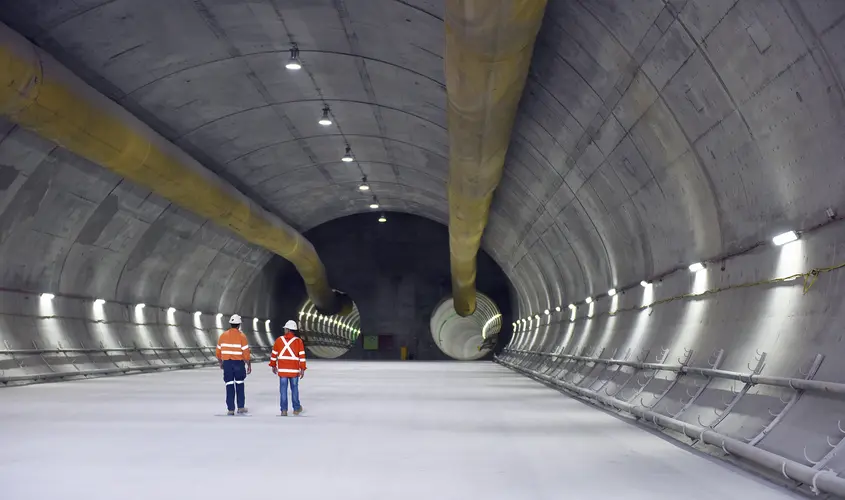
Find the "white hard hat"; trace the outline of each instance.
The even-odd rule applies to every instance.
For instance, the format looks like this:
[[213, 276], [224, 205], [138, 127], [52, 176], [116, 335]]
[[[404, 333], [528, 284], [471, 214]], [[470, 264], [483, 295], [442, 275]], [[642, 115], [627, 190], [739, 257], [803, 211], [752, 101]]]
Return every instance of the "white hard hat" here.
[[292, 320], [290, 320], [285, 323], [284, 328], [288, 330], [294, 331], [298, 331], [298, 326], [296, 322]]
[[242, 322], [241, 316], [240, 316], [237, 314], [233, 314], [230, 319], [229, 322], [231, 324], [241, 324]]

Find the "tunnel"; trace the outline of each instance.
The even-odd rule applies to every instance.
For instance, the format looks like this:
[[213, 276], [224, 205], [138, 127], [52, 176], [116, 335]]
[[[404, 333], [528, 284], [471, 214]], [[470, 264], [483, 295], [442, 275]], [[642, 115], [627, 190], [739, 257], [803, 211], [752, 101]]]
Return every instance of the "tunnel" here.
[[[0, 499], [215, 498], [295, 495], [301, 498], [708, 499], [845, 498], [845, 345], [842, 333], [845, 297], [845, 0], [0, 0]], [[279, 388], [296, 383], [301, 393], [289, 416]], [[247, 399], [237, 413], [226, 405], [231, 390]]]

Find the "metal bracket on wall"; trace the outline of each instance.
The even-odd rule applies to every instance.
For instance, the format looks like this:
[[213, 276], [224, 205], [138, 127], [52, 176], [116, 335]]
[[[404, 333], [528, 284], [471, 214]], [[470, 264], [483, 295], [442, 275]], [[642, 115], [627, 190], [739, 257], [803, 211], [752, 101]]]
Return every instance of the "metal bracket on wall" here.
[[64, 355], [66, 361], [68, 361], [79, 373], [80, 369], [77, 365], [75, 357], [71, 357], [68, 350], [65, 350], [61, 342], [57, 342], [57, 348], [60, 353]]
[[[680, 415], [687, 411], [703, 393], [708, 387], [714, 377], [708, 374], [705, 378], [705, 383], [700, 386], [699, 385], [697, 390], [678, 412], [671, 414], [672, 418], [678, 419]], [[724, 349], [717, 349], [708, 360], [709, 369], [718, 369], [724, 357]], [[697, 384], [694, 380], [694, 383], [697, 387]]]
[[[672, 381], [667, 387], [656, 399], [651, 405], [642, 404], [643, 402], [641, 397], [641, 404], [649, 409], [656, 408], [661, 402], [672, 390], [676, 386], [679, 381], [685, 374], [681, 369], [677, 372], [675, 372], [675, 376]], [[689, 366], [695, 350], [684, 348], [684, 357], [678, 359], [681, 367]]]
[[[612, 363], [607, 365], [609, 367], [606, 372], [608, 376], [605, 379], [597, 388], [592, 388], [592, 386], [588, 387], [592, 390], [598, 392], [604, 389], [609, 383], [613, 381], [620, 372], [622, 365], [616, 363]], [[621, 361], [627, 361], [630, 357], [632, 350], [631, 348], [628, 348], [626, 352]], [[594, 384], [598, 381], [600, 377], [593, 383]], [[613, 369], [611, 373], [611, 366]]]
[[[604, 391], [607, 395], [614, 398], [624, 390], [629, 382], [639, 373], [639, 370], [634, 367], [628, 377], [622, 384], [618, 385], [616, 390], [612, 395], [605, 387]], [[641, 362], [646, 361], [650, 353], [650, 349], [644, 349], [642, 352], [642, 356], [637, 356], [637, 362]], [[628, 366], [626, 365], [620, 365], [623, 366]]]
[[[777, 414], [772, 413], [770, 409], [768, 413], [774, 417], [766, 426], [762, 431], [748, 441], [752, 446], [756, 446], [782, 419], [789, 410], [796, 404], [805, 391], [799, 389], [793, 391], [791, 397], [786, 401], [780, 400], [786, 404]], [[810, 367], [806, 373], [801, 372], [806, 380], [810, 380], [814, 378], [824, 360], [824, 355], [817, 353]]]
[[[570, 373], [571, 378], [569, 382], [577, 386], [586, 379], [599, 363], [595, 362], [596, 361], [585, 360], [581, 366], [577, 370]], [[604, 347], [599, 351], [598, 356], [589, 356], [594, 357], [601, 358], [604, 353], [606, 349]], [[581, 378], [576, 382], [575, 380], [578, 375], [581, 375]], [[611, 358], [615, 355], [615, 351], [614, 353]], [[587, 370], [583, 373], [581, 372]], [[564, 381], [566, 378], [564, 376]]]
[[[660, 369], [654, 368], [649, 368], [647, 369], [641, 369], [639, 373], [642, 373], [646, 371], [651, 372], [646, 377], [645, 383], [641, 383], [639, 380], [639, 374], [637, 376], [637, 382], [638, 388], [632, 396], [628, 398], [624, 398], [624, 394], [621, 399], [630, 402], [639, 396], [652, 381], [653, 381]], [[661, 353], [655, 357], [655, 363], [663, 365], [668, 357], [670, 350], [661, 347]]]
[[[590, 388], [604, 373], [610, 369], [612, 365], [604, 363], [593, 362], [592, 368], [582, 377], [580, 381], [575, 384], [576, 385], [584, 387], [583, 383], [590, 378], [591, 378], [591, 374], [595, 371], [596, 367], [601, 367], [601, 368], [592, 379], [590, 383], [585, 386]], [[615, 359], [618, 349], [619, 348], [615, 348], [609, 359]], [[602, 355], [604, 351], [602, 348]]]
[[724, 409], [720, 411], [713, 408], [716, 418], [710, 424], [706, 425], [701, 422], [700, 415], [697, 417], [700, 425], [713, 429], [726, 418], [736, 405], [754, 384], [752, 381], [754, 375], [759, 375], [763, 370], [765, 366], [765, 360], [767, 356], [766, 352], [760, 353], [758, 350], [755, 355], [756, 365], [753, 369], [750, 363], [746, 364], [751, 372], [742, 389], [738, 392], [731, 391], [733, 396]]

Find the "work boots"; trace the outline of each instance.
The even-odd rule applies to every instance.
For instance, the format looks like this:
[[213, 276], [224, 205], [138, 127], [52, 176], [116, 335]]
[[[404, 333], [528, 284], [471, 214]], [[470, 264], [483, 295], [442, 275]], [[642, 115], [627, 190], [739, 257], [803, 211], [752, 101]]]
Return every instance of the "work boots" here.
[[227, 412], [227, 415], [231, 416], [235, 415], [235, 412], [230, 410], [230, 411]]
[[286, 411], [281, 411], [281, 416], [287, 416], [288, 414], [288, 412]]
[[244, 414], [248, 413], [248, 409], [246, 408], [238, 408], [237, 411], [238, 414]]
[[303, 409], [301, 408], [293, 411], [294, 415], [300, 415], [303, 411]]

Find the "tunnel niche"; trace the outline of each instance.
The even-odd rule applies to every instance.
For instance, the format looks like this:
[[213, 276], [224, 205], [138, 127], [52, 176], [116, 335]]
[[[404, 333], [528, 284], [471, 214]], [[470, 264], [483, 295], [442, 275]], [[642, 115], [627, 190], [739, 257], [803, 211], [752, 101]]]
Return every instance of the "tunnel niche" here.
[[298, 311], [299, 333], [306, 347], [314, 356], [324, 359], [335, 359], [345, 354], [352, 348], [360, 334], [360, 315], [357, 305], [350, 299], [351, 311], [344, 315], [328, 315], [320, 313], [311, 299], [306, 299]]
[[495, 302], [483, 293], [476, 292], [477, 309], [472, 315], [465, 317], [458, 315], [454, 306], [454, 299], [450, 297], [444, 298], [435, 308], [430, 319], [430, 328], [433, 340], [440, 350], [449, 357], [456, 360], [467, 361], [482, 359], [492, 351], [497, 343], [502, 324], [502, 314]]

